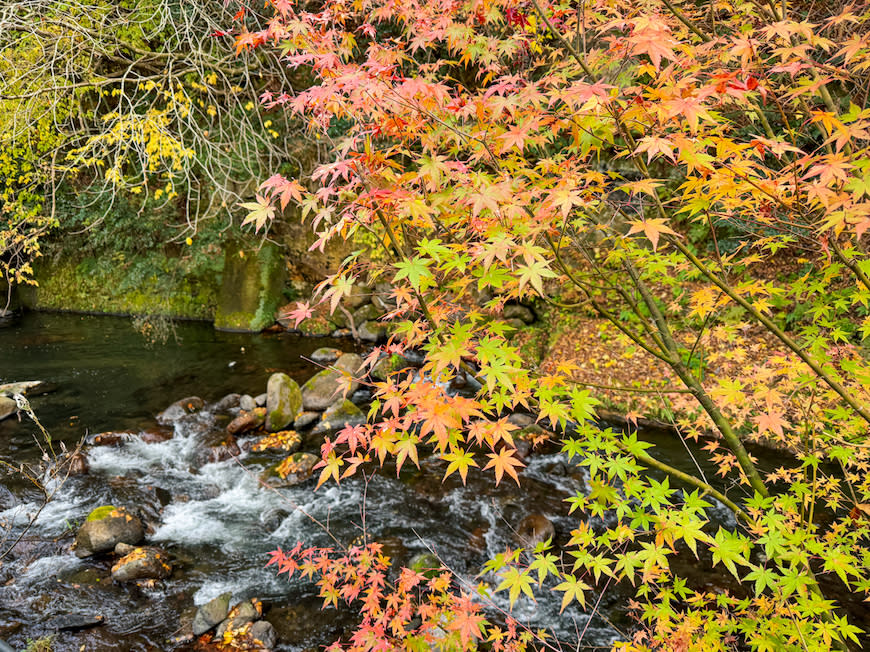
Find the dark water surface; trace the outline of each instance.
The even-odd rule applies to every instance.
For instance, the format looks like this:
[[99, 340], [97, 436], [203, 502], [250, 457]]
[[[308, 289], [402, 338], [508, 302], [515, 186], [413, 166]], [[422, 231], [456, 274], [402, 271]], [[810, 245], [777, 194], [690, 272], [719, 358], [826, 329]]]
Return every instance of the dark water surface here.
[[[444, 463], [431, 458], [421, 460], [421, 468], [376, 475], [366, 487], [359, 479], [314, 490], [311, 484], [275, 491], [264, 490], [256, 480], [267, 461], [243, 455], [244, 466], [233, 460], [203, 464], [197, 454], [204, 433], [219, 432], [223, 426], [206, 408], [193, 422], [176, 426], [174, 436], [166, 442], [146, 444], [136, 438], [120, 447], [93, 447], [88, 451], [91, 473], [69, 479], [39, 517], [35, 527], [0, 567], [0, 636], [19, 650], [30, 640], [54, 632], [60, 618], [101, 615], [104, 625], [80, 631], [62, 631], [55, 637], [55, 650], [169, 650], [197, 606], [229, 590], [235, 599], [262, 598], [283, 650], [315, 650], [330, 642], [354, 622], [349, 610], [320, 609], [315, 587], [310, 582], [280, 580], [264, 566], [269, 551], [302, 541], [321, 546], [331, 540], [307, 515], [328, 524], [331, 534], [345, 544], [365, 533], [383, 543], [394, 561], [405, 564], [415, 554], [433, 549], [449, 567], [473, 584], [485, 560], [517, 542], [514, 530], [525, 515], [539, 512], [554, 521], [558, 541], [565, 542], [577, 519], [565, 516], [564, 499], [585, 487], [586, 473], [557, 454], [535, 456], [524, 473], [522, 491], [509, 483], [493, 488], [491, 477], [470, 474], [468, 487], [453, 477], [443, 484]], [[352, 342], [302, 338], [284, 334], [248, 335], [217, 333], [206, 323], [177, 324], [178, 340], [151, 346], [122, 318], [30, 313], [14, 326], [0, 330], [0, 382], [43, 380], [55, 391], [30, 398], [35, 412], [56, 439], [73, 445], [90, 433], [127, 429], [138, 432], [155, 426], [154, 415], [178, 399], [195, 394], [212, 403], [229, 392], [260, 394], [271, 372], [284, 371], [301, 383], [318, 369], [300, 358], [325, 345], [351, 350]], [[77, 559], [70, 548], [76, 528], [93, 508], [106, 504], [122, 505], [139, 512], [148, 527], [147, 541], [166, 549], [174, 560], [173, 576], [151, 587], [113, 583], [109, 575], [112, 557]], [[582, 632], [581, 647], [607, 646], [626, 625], [622, 616], [627, 597], [612, 589], [605, 591], [594, 617], [570, 608], [560, 616], [557, 596], [536, 602], [522, 598], [513, 614], [534, 628], [546, 627], [573, 646]], [[19, 528], [39, 504], [32, 490], [8, 473], [0, 490], [0, 520]], [[10, 462], [35, 457], [34, 425], [12, 419], [0, 422], [0, 459]], [[499, 595], [498, 608], [508, 607]]]

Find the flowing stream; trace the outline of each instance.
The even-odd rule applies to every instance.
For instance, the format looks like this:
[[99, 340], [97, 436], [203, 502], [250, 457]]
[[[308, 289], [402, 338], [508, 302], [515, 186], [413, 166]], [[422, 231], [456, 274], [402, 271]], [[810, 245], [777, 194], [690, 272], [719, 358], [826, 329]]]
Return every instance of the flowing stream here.
[[[288, 581], [263, 565], [277, 546], [292, 547], [298, 541], [327, 545], [330, 540], [313, 516], [344, 544], [364, 534], [382, 543], [395, 562], [406, 563], [417, 553], [432, 551], [455, 572], [473, 584], [485, 560], [517, 543], [515, 529], [524, 516], [538, 512], [554, 522], [557, 542], [565, 543], [577, 520], [566, 515], [564, 499], [583, 489], [588, 476], [558, 453], [532, 456], [520, 489], [508, 481], [495, 489], [491, 477], [470, 473], [468, 487], [452, 477], [442, 484], [443, 462], [424, 458], [419, 471], [407, 465], [397, 479], [394, 469], [377, 474], [367, 484], [360, 478], [314, 491], [312, 482], [280, 490], [265, 490], [256, 480], [263, 463], [243, 452], [242, 459], [202, 464], [201, 433], [223, 427], [208, 408], [178, 426], [169, 440], [149, 444], [134, 436], [120, 446], [89, 447], [90, 473], [68, 479], [25, 538], [0, 565], [0, 637], [21, 650], [29, 639], [55, 633], [55, 650], [161, 650], [185, 648], [172, 642], [190, 621], [196, 606], [230, 590], [235, 600], [258, 596], [278, 633], [280, 650], [313, 650], [335, 639], [354, 624], [354, 614], [346, 608], [321, 610], [315, 587], [308, 581]], [[53, 391], [30, 397], [31, 407], [56, 440], [72, 446], [94, 432], [128, 430], [138, 434], [156, 426], [154, 415], [174, 401], [193, 394], [213, 403], [229, 392], [261, 394], [271, 373], [283, 370], [301, 384], [318, 369], [302, 358], [323, 345], [352, 350], [353, 343], [280, 334], [249, 335], [217, 333], [207, 323], [178, 323], [175, 340], [151, 346], [122, 318], [30, 313], [14, 326], [0, 329], [0, 382], [42, 380]], [[169, 551], [174, 563], [173, 576], [152, 586], [113, 583], [110, 577], [111, 556], [79, 559], [70, 550], [76, 528], [93, 508], [107, 504], [129, 507], [141, 515], [148, 529], [146, 540]], [[605, 587], [591, 617], [572, 607], [560, 616], [558, 595], [519, 601], [513, 616], [533, 628], [548, 627], [557, 638], [586, 647], [606, 646], [630, 626], [623, 612], [628, 596], [620, 587]], [[0, 519], [15, 531], [39, 505], [34, 490], [13, 473], [7, 473], [0, 488]], [[0, 422], [0, 459], [13, 463], [38, 458], [33, 423], [12, 418]], [[103, 617], [100, 626], [67, 629], [71, 618]], [[673, 458], [686, 458], [685, 450], [661, 437]], [[722, 523], [730, 522], [729, 512], [721, 510]], [[497, 606], [506, 610], [507, 600], [498, 597]]]

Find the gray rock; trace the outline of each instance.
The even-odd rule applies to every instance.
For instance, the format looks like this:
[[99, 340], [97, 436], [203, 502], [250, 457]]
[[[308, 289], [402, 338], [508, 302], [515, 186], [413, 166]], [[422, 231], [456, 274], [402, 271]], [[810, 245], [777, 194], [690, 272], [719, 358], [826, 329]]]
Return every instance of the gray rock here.
[[221, 622], [216, 631], [216, 637], [220, 640], [228, 629], [237, 629], [260, 618], [262, 611], [252, 600], [245, 600], [233, 607], [229, 612], [225, 620]]
[[260, 427], [265, 423], [266, 417], [266, 408], [256, 408], [249, 412], [243, 412], [227, 425], [226, 430], [228, 434], [235, 435], [254, 430]]
[[258, 407], [264, 407], [267, 405], [268, 393], [262, 393], [254, 398], [255, 405]]
[[229, 609], [229, 603], [231, 596], [231, 592], [227, 592], [214, 599], [198, 608], [192, 624], [194, 636], [199, 636], [203, 634], [226, 619]]
[[184, 416], [201, 410], [204, 406], [204, 402], [201, 398], [194, 396], [190, 396], [182, 399], [174, 403], [157, 415], [156, 419], [160, 424], [165, 425], [173, 423]]
[[313, 454], [301, 452], [289, 456], [282, 462], [266, 470], [262, 476], [262, 480], [273, 487], [285, 487], [294, 486], [303, 483], [311, 477], [315, 466], [321, 459]]
[[387, 335], [387, 326], [383, 323], [375, 321], [367, 321], [358, 326], [357, 331], [358, 335], [361, 340], [374, 343], [385, 339]]
[[0, 421], [16, 413], [17, 407], [15, 400], [6, 396], [0, 396]]
[[318, 364], [330, 364], [336, 361], [343, 353], [342, 351], [336, 348], [328, 347], [321, 347], [314, 351], [310, 356], [311, 361]]
[[536, 318], [533, 312], [525, 306], [514, 304], [509, 304], [504, 307], [503, 318], [507, 320], [519, 319], [526, 324], [530, 324], [535, 322]]
[[373, 305], [383, 314], [396, 309], [396, 303], [394, 298], [385, 292], [384, 294], [377, 294], [373, 295], [372, 300]]
[[44, 624], [47, 629], [62, 631], [77, 631], [104, 624], [104, 616], [100, 614], [95, 615], [73, 614], [65, 614], [51, 619]]
[[378, 307], [371, 303], [361, 307], [352, 313], [353, 321], [357, 327], [364, 322], [378, 319], [383, 313]]
[[27, 395], [44, 384], [44, 381], [21, 381], [17, 382], [0, 384], [0, 396], [12, 397], [15, 394]]
[[225, 413], [236, 408], [240, 407], [240, 401], [242, 397], [237, 393], [232, 393], [225, 396], [215, 403], [211, 410], [217, 413]]
[[277, 644], [277, 634], [273, 625], [266, 620], [261, 620], [254, 623], [251, 628], [250, 633], [255, 643], [260, 645], [263, 649], [270, 650]]
[[316, 374], [302, 386], [302, 405], [305, 410], [324, 410], [335, 402], [337, 398], [352, 395], [360, 385], [357, 379], [363, 360], [358, 354], [347, 353], [341, 356], [332, 367]]
[[390, 374], [401, 370], [409, 366], [409, 361], [402, 356], [394, 353], [383, 357], [377, 362], [370, 373], [374, 379], [383, 381], [387, 379]]
[[267, 384], [266, 415], [266, 429], [272, 432], [277, 432], [292, 424], [302, 407], [302, 393], [299, 385], [286, 374], [282, 373], [276, 373], [271, 375]]
[[296, 418], [293, 425], [294, 429], [298, 430], [306, 428], [320, 419], [320, 413], [316, 411], [302, 411]]
[[122, 508], [116, 508], [112, 506], [103, 506], [92, 511], [88, 518], [78, 531], [75, 544], [77, 557], [85, 557], [98, 553], [113, 550], [118, 543], [136, 544], [140, 542], [144, 536], [144, 529], [140, 520]]
[[138, 547], [137, 546], [121, 542], [119, 542], [114, 549], [115, 554], [122, 557], [129, 554]]
[[372, 292], [371, 288], [361, 284], [355, 284], [351, 289], [349, 293], [342, 298], [342, 302], [348, 311], [352, 312], [369, 302]]
[[253, 397], [247, 394], [240, 397], [239, 404], [240, 409], [246, 412], [250, 412], [254, 410], [257, 406], [255, 401]]
[[124, 582], [142, 579], [163, 579], [170, 576], [172, 571], [168, 556], [164, 551], [151, 547], [136, 547], [120, 559], [112, 566], [111, 573], [113, 581]]
[[534, 424], [534, 419], [530, 414], [518, 413], [511, 413], [508, 417], [508, 422], [521, 428], [525, 428]]
[[320, 421], [315, 426], [312, 431], [313, 435], [321, 434], [346, 427], [360, 425], [366, 422], [366, 416], [358, 407], [348, 400], [344, 400], [338, 402], [331, 406], [324, 412]]

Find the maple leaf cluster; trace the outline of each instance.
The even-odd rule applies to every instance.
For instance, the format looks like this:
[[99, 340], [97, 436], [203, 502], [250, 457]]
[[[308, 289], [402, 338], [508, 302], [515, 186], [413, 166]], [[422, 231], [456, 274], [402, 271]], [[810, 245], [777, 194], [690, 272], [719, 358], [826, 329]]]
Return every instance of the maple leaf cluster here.
[[[539, 590], [562, 593], [563, 604], [585, 604], [584, 593], [603, 580], [634, 584], [638, 628], [622, 649], [718, 649], [723, 645], [765, 650], [844, 645], [861, 630], [823, 589], [816, 575], [835, 577], [845, 586], [844, 603], [870, 595], [870, 524], [861, 507], [870, 503], [868, 439], [870, 260], [864, 235], [870, 224], [870, 168], [866, 72], [870, 65], [870, 12], [864, 4], [835, 9], [774, 3], [580, 3], [493, 1], [325, 0], [315, 8], [281, 0], [266, 28], [237, 37], [237, 49], [276, 43], [287, 65], [309, 71], [310, 88], [264, 92], [264, 107], [294, 112], [332, 142], [334, 157], [303, 181], [276, 176], [264, 183], [245, 220], [261, 230], [293, 201], [317, 235], [312, 250], [335, 238], [372, 237], [383, 258], [354, 253], [318, 287], [319, 299], [333, 311], [360, 280], [392, 282], [396, 328], [387, 347], [393, 353], [415, 347], [427, 355], [422, 369], [374, 384], [368, 422], [323, 440], [319, 485], [393, 460], [398, 471], [425, 451], [440, 457], [446, 476], [492, 471], [495, 481], [521, 481], [524, 464], [508, 414], [522, 410], [561, 435], [565, 453], [590, 473], [589, 489], [567, 501], [579, 520], [562, 559], [548, 546], [506, 553], [489, 566], [512, 603]], [[678, 437], [704, 439], [687, 466], [662, 460], [642, 437], [593, 425], [600, 400], [576, 363], [565, 361], [545, 370], [525, 363], [501, 312], [521, 302], [600, 318], [614, 338], [663, 365], [677, 389], [656, 393], [635, 386], [599, 388], [618, 392], [647, 391]], [[384, 620], [383, 604], [403, 604], [402, 628], [414, 611], [404, 592], [383, 594], [383, 570], [373, 553], [299, 550], [274, 558], [279, 567], [318, 577], [326, 601], [362, 601], [367, 621], [353, 637], [354, 649], [388, 649], [396, 636], [417, 636]], [[744, 592], [717, 594], [690, 585], [671, 562], [683, 549], [733, 576]], [[464, 646], [486, 626], [445, 578], [426, 595], [441, 595], [443, 614]], [[794, 456], [765, 472], [746, 442], [772, 442]], [[714, 504], [734, 515], [727, 527], [713, 525]], [[298, 322], [313, 312], [307, 302], [289, 314]], [[474, 390], [459, 396], [444, 389], [457, 381]], [[698, 458], [716, 470], [709, 478]]]

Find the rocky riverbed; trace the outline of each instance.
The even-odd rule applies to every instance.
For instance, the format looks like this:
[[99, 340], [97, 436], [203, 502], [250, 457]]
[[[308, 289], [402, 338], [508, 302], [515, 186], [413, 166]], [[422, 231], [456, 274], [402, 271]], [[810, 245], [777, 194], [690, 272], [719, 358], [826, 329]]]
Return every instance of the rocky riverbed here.
[[[576, 523], [564, 515], [563, 499], [585, 488], [584, 472], [553, 451], [529, 456], [521, 490], [506, 483], [495, 489], [490, 478], [470, 474], [468, 487], [452, 477], [442, 484], [444, 464], [435, 458], [421, 459], [421, 469], [404, 468], [399, 476], [390, 467], [367, 483], [358, 478], [315, 490], [312, 472], [324, 434], [361, 419], [368, 397], [364, 383], [349, 382], [363, 358], [339, 342], [294, 354], [321, 365], [270, 362], [245, 377], [236, 361], [239, 339], [214, 359], [211, 369], [157, 380], [164, 403], [147, 414], [102, 417], [101, 424], [117, 420], [119, 427], [89, 433], [75, 471], [36, 519], [36, 526], [12, 549], [0, 571], [0, 638], [21, 649], [30, 640], [53, 635], [55, 650], [102, 650], [201, 649], [227, 637], [241, 648], [311, 650], [332, 641], [355, 622], [351, 610], [321, 610], [315, 586], [305, 581], [286, 582], [264, 567], [269, 551], [302, 540], [316, 546], [330, 541], [313, 517], [341, 542], [350, 543], [362, 535], [381, 542], [396, 564], [407, 564], [433, 553], [470, 582], [486, 559], [521, 540], [552, 536], [563, 544]], [[594, 617], [570, 609], [560, 617], [558, 602], [519, 603], [517, 615], [570, 640], [583, 630], [586, 644], [608, 644], [618, 632], [624, 599], [613, 589], [606, 592]], [[15, 533], [39, 507], [38, 495], [11, 475], [0, 505], [0, 516]], [[23, 434], [31, 424], [3, 421], [8, 456], [28, 451]], [[36, 413], [48, 414], [53, 401], [67, 402], [67, 389], [33, 400]], [[402, 368], [414, 374], [413, 360], [386, 357], [376, 373]], [[96, 360], [101, 383], [123, 392], [105, 366]], [[94, 408], [82, 405], [76, 414], [43, 419], [66, 431], [69, 417]], [[184, 350], [184, 343], [157, 352], [166, 365]], [[244, 345], [249, 352], [275, 336], [250, 336]], [[115, 335], [78, 334], [86, 340], [94, 336], [97, 350]], [[51, 342], [50, 349], [79, 346], [80, 340]], [[92, 386], [95, 380], [84, 364], [78, 371]], [[75, 378], [60, 378], [62, 389]]]

